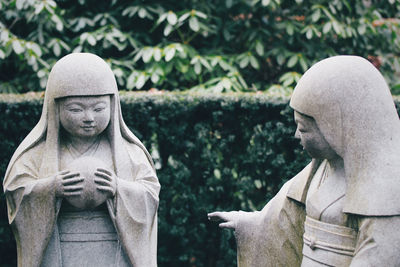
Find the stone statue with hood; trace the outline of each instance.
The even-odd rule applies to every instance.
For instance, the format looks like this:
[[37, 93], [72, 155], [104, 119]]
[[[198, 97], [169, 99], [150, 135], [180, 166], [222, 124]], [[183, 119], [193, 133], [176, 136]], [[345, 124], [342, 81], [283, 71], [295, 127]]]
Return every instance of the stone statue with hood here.
[[307, 71], [299, 81], [291, 98], [290, 105], [293, 109], [297, 128], [295, 135], [312, 158], [312, 162], [293, 178], [288, 181], [277, 194], [261, 211], [251, 212], [236, 211], [230, 212], [213, 212], [208, 215], [211, 220], [222, 220], [220, 227], [234, 229], [237, 241], [238, 255], [238, 265], [242, 267], [285, 266], [400, 266], [400, 161], [400, 121], [389, 89], [383, 77], [377, 69], [365, 59], [355, 56], [336, 56], [318, 62]]
[[42, 114], [38, 123], [18, 147], [8, 166], [4, 181], [4, 187], [8, 210], [8, 216], [17, 244], [18, 266], [128, 266], [151, 267], [157, 266], [157, 221], [158, 197], [160, 187], [150, 155], [138, 138], [127, 128], [122, 117], [116, 81], [112, 71], [105, 61], [95, 55], [87, 53], [74, 53], [61, 58], [51, 70], [46, 89]]

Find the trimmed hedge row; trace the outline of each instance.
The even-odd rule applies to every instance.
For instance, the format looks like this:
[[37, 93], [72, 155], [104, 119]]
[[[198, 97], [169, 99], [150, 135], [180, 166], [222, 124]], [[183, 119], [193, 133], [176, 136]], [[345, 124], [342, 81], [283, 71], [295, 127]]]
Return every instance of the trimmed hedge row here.
[[[232, 231], [219, 229], [215, 223], [208, 222], [206, 213], [216, 210], [259, 210], [277, 191], [283, 183], [305, 166], [309, 159], [293, 136], [295, 129], [292, 110], [287, 105], [288, 99], [271, 98], [262, 94], [199, 95], [180, 93], [153, 94], [149, 93], [129, 93], [121, 92], [121, 102], [124, 118], [127, 124], [151, 152], [155, 160], [161, 185], [159, 214], [158, 259], [159, 266], [234, 266], [236, 262], [236, 253], [234, 237]], [[6, 95], [0, 96], [0, 168], [2, 178], [9, 160], [17, 146], [37, 122], [41, 113], [42, 97], [38, 94], [16, 96]], [[0, 252], [1, 264], [13, 266], [16, 260], [15, 243], [7, 219], [4, 194], [0, 192]]]

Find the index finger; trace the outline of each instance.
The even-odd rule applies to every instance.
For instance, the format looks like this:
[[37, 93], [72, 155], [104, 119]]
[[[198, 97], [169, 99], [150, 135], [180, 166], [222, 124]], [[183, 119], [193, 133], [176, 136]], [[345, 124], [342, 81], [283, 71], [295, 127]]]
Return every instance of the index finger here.
[[220, 220], [228, 221], [227, 214], [229, 212], [222, 212], [218, 211], [216, 212], [208, 213], [207, 215], [209, 220], [212, 221], [222, 221]]
[[97, 168], [97, 171], [102, 172], [110, 176], [114, 175], [109, 171], [109, 170], [101, 168]]
[[71, 173], [69, 172], [65, 174], [60, 175], [62, 176], [62, 179], [68, 179], [73, 177], [80, 176], [80, 173], [79, 172], [75, 172]]

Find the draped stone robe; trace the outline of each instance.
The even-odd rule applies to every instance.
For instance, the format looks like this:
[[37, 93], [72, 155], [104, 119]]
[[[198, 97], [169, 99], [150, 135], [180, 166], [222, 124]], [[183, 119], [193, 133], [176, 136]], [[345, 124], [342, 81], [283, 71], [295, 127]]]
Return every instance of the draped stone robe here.
[[[86, 266], [112, 266], [156, 266], [157, 215], [159, 184], [155, 172], [142, 148], [125, 140], [124, 145], [130, 158], [125, 159], [125, 168], [132, 168], [133, 177], [119, 177], [117, 184], [117, 192], [114, 199], [108, 199], [107, 203], [93, 211], [76, 211], [64, 200], [55, 198], [54, 177], [39, 177], [39, 169], [42, 163], [45, 139], [20, 156], [11, 167], [8, 177], [10, 181], [5, 189], [7, 201], [12, 218], [11, 223], [18, 246], [18, 258], [19, 266], [73, 266], [77, 264], [82, 264]], [[97, 143], [82, 156], [92, 155], [109, 164], [108, 168], [113, 168], [112, 155], [108, 140], [103, 136]], [[61, 154], [60, 167], [64, 167], [72, 160], [79, 155], [71, 152], [71, 146], [63, 144], [61, 148]], [[85, 234], [92, 237], [88, 240], [84, 239]], [[85, 264], [85, 260], [91, 259], [99, 261], [90, 261]], [[94, 228], [94, 232], [83, 232]], [[89, 251], [92, 253], [86, 255], [81, 253]], [[101, 250], [108, 247], [110, 251]], [[79, 236], [78, 241], [72, 238]], [[98, 241], [104, 243], [100, 247]]]
[[[326, 162], [314, 161], [285, 184], [274, 198], [270, 200], [261, 211], [251, 212], [239, 211], [240, 218], [235, 229], [238, 253], [238, 266], [242, 267], [285, 266], [394, 266], [400, 266], [400, 230], [400, 216], [361, 216], [353, 214], [348, 214], [341, 212], [340, 224], [344, 224], [348, 228], [352, 227], [356, 233], [353, 251], [346, 264], [338, 264], [337, 258], [343, 255], [333, 253], [328, 256], [324, 255], [319, 262], [317, 257], [325, 252], [325, 248], [313, 247], [311, 256], [309, 251], [304, 251], [309, 245], [303, 245], [306, 241], [305, 226], [307, 215], [320, 223], [329, 217], [329, 213], [342, 205], [343, 197], [319, 202], [315, 198], [316, 189], [312, 187], [312, 180], [319, 183]], [[305, 254], [314, 258], [310, 260]], [[318, 218], [314, 217], [319, 210]], [[336, 225], [340, 227], [344, 225]]]

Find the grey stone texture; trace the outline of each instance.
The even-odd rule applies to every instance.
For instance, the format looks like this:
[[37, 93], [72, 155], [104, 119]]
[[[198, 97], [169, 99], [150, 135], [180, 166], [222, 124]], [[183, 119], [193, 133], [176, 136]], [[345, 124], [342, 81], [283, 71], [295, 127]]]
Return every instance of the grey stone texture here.
[[146, 267], [157, 266], [157, 222], [158, 196], [160, 187], [151, 157], [141, 142], [126, 126], [122, 117], [117, 86], [114, 75], [105, 61], [95, 55], [87, 53], [74, 53], [64, 57], [57, 62], [50, 73], [45, 94], [43, 110], [39, 122], [19, 146], [10, 161], [3, 184], [8, 208], [8, 216], [17, 242], [18, 266], [135, 266]]
[[400, 266], [400, 203], [397, 196], [400, 191], [400, 122], [388, 87], [384, 79], [377, 69], [365, 59], [355, 56], [336, 56], [318, 62], [305, 73], [296, 86], [290, 104], [293, 109], [297, 128], [295, 135], [300, 141], [304, 149], [312, 158], [311, 163], [286, 183], [278, 193], [261, 211], [251, 212], [236, 211], [228, 212], [213, 212], [208, 215], [211, 220], [223, 221], [219, 226], [234, 229], [237, 241], [239, 266]]

